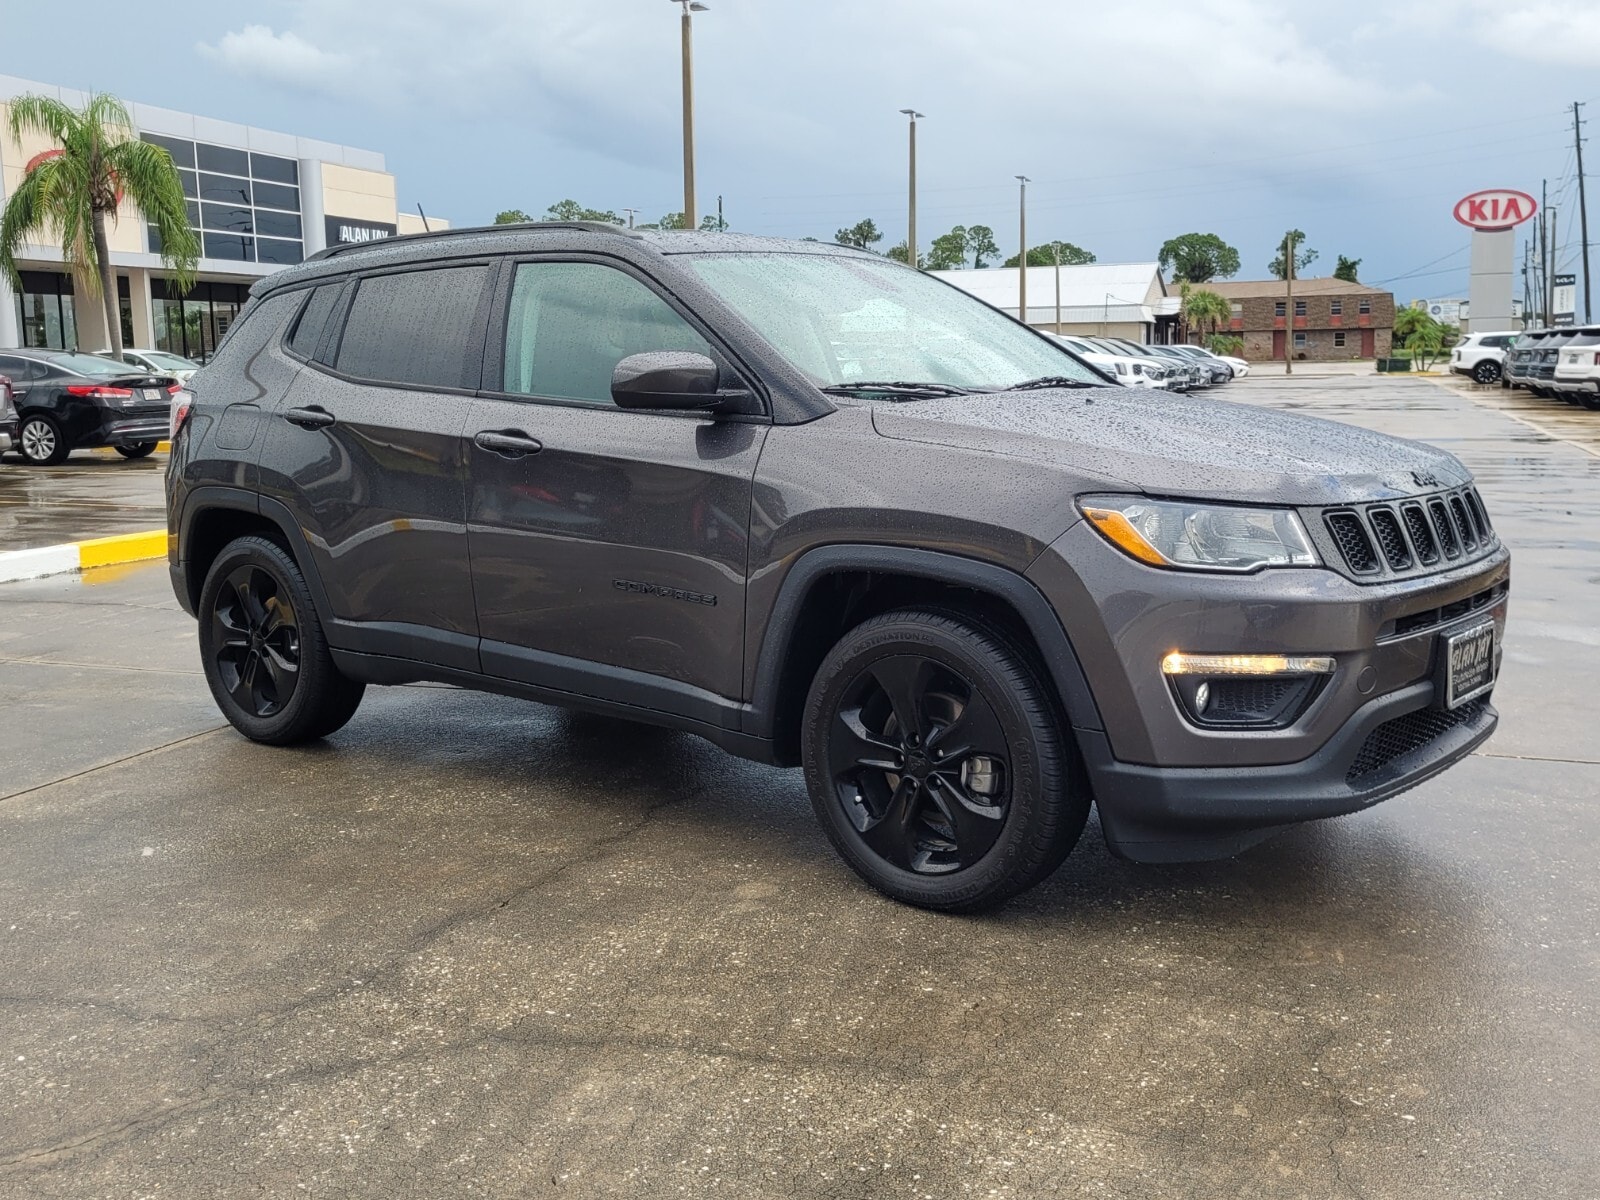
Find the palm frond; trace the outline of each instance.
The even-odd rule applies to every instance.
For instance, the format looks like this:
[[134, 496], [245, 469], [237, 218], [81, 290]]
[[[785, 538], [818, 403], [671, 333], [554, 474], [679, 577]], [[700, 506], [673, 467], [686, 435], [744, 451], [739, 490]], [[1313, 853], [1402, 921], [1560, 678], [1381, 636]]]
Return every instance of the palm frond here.
[[179, 291], [184, 293], [192, 286], [200, 249], [197, 238], [189, 224], [186, 203], [179, 177], [167, 150], [149, 143], [129, 140], [106, 147], [105, 156], [107, 167], [117, 178], [127, 199], [156, 227], [161, 239], [163, 264], [172, 272]]
[[55, 98], [31, 94], [26, 94], [11, 100], [8, 124], [12, 139], [19, 142], [26, 133], [38, 134], [64, 145], [80, 122], [79, 114]]

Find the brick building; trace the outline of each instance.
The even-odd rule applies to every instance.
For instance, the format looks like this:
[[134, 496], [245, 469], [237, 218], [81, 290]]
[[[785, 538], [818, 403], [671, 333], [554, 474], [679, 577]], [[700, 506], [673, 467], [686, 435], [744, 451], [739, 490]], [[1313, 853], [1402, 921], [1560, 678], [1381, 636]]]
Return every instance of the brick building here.
[[1392, 293], [1337, 278], [1296, 278], [1293, 287], [1293, 314], [1287, 312], [1286, 285], [1282, 280], [1248, 281], [1213, 281], [1199, 286], [1224, 296], [1232, 305], [1231, 331], [1244, 340], [1243, 357], [1251, 361], [1282, 360], [1291, 339], [1295, 361], [1331, 361], [1370, 359], [1390, 355], [1395, 306]]

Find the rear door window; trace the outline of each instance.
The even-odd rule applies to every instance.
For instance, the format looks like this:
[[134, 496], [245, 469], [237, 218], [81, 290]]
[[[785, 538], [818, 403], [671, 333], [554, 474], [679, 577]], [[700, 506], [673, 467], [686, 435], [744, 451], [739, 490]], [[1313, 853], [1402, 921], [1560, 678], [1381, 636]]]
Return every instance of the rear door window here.
[[334, 364], [339, 372], [368, 380], [420, 387], [474, 389], [478, 383], [482, 351], [482, 330], [479, 315], [488, 269], [484, 264], [418, 270], [361, 278], [346, 320]]

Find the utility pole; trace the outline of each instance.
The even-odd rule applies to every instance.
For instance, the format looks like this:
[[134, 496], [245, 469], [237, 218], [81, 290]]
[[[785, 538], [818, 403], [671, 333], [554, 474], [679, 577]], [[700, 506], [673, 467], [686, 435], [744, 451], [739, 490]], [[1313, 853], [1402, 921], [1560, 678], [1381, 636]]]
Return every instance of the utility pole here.
[[1589, 246], [1587, 223], [1584, 168], [1583, 168], [1581, 127], [1584, 122], [1580, 118], [1581, 102], [1573, 102], [1574, 132], [1578, 186], [1581, 249], [1584, 286], [1584, 323], [1589, 324], [1592, 320]]
[[719, 194], [717, 198], [717, 224], [718, 232], [724, 232], [726, 229], [726, 223], [723, 214], [723, 197]]
[[1060, 243], [1058, 238], [1053, 244], [1055, 272], [1055, 286], [1054, 290], [1055, 302], [1055, 329], [1057, 334], [1061, 334], [1062, 315], [1061, 292], [1061, 276]]
[[671, 0], [682, 7], [681, 27], [683, 148], [684, 152], [684, 207], [682, 228], [692, 230], [697, 226], [695, 180], [692, 43], [692, 12], [705, 12], [709, 7], [700, 0]]
[[1026, 218], [1026, 192], [1027, 176], [1017, 175], [1020, 184], [1019, 201], [1019, 236], [1021, 247], [1019, 258], [1019, 319], [1027, 325], [1027, 272], [1028, 268], [1027, 253]]
[[1293, 231], [1288, 231], [1284, 239], [1286, 296], [1285, 303], [1285, 351], [1286, 375], [1292, 375], [1293, 347], [1293, 282], [1295, 266], [1295, 243]]
[[628, 229], [634, 228], [636, 215], [639, 210], [635, 208], [625, 208], [623, 211], [628, 215]]
[[898, 110], [909, 118], [908, 171], [909, 185], [908, 210], [907, 263], [914, 269], [920, 269], [917, 250], [916, 204], [917, 198], [916, 167], [916, 121], [925, 115], [910, 108]]
[[1552, 208], [1549, 212], [1549, 227], [1548, 231], [1549, 247], [1549, 260], [1546, 267], [1545, 281], [1546, 285], [1546, 325], [1554, 325], [1554, 278], [1557, 265], [1557, 211]]
[[1540, 275], [1540, 288], [1539, 295], [1541, 318], [1541, 326], [1548, 328], [1549, 324], [1547, 290], [1548, 273], [1547, 269], [1548, 243], [1547, 231], [1548, 215], [1546, 207], [1547, 195], [1547, 181], [1542, 179], [1539, 218], [1539, 242], [1538, 255]]

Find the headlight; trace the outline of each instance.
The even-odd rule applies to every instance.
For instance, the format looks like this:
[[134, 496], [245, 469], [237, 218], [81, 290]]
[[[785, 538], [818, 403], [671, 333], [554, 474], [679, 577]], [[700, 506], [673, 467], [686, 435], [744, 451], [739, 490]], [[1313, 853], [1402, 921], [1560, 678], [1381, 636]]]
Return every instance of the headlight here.
[[1309, 567], [1321, 564], [1297, 515], [1291, 510], [1251, 508], [1120, 496], [1081, 497], [1079, 506], [1092, 525], [1111, 543], [1136, 560], [1158, 567], [1204, 571], [1248, 572], [1267, 567]]

